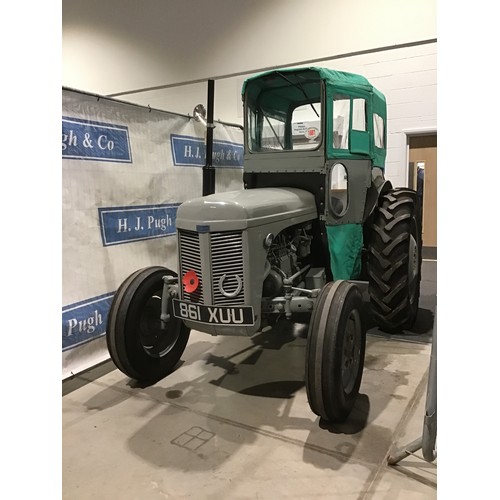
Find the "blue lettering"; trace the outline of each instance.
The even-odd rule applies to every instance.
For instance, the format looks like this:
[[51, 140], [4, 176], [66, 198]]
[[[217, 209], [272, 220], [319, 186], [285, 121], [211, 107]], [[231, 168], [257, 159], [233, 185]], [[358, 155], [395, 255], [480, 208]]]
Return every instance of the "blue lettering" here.
[[124, 126], [94, 122], [76, 118], [63, 117], [62, 122], [62, 148], [63, 158], [74, 159], [94, 159], [102, 161], [125, 162], [132, 163], [128, 132], [128, 128]]

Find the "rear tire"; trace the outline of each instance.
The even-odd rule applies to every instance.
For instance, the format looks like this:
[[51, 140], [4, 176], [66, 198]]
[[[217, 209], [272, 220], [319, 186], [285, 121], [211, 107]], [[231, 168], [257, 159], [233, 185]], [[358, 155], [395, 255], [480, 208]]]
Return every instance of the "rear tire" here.
[[329, 422], [344, 422], [349, 416], [358, 395], [363, 371], [366, 340], [366, 330], [362, 314], [362, 296], [357, 286], [346, 281], [341, 280], [325, 284], [318, 297], [311, 318], [306, 347], [306, 387], [309, 404], [313, 412]]
[[382, 196], [370, 231], [368, 265], [370, 303], [373, 319], [380, 328], [390, 333], [398, 333], [413, 326], [417, 316], [420, 291], [421, 269], [421, 248], [422, 244], [421, 231], [420, 205], [416, 192], [408, 189], [395, 189]]
[[107, 346], [113, 363], [126, 375], [138, 381], [149, 382], [160, 380], [173, 371], [186, 347], [190, 331], [180, 319], [173, 317], [172, 301], [168, 311], [170, 318], [164, 326], [160, 320], [163, 285], [163, 276], [168, 275], [175, 276], [176, 274], [165, 267], [153, 266], [134, 272], [124, 281], [115, 294], [108, 316], [107, 331]]

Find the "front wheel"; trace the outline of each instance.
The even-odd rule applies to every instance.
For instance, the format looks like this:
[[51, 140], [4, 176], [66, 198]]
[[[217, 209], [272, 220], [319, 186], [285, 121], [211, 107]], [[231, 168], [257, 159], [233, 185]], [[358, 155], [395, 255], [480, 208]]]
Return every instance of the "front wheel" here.
[[170, 317], [166, 322], [161, 322], [161, 301], [163, 290], [163, 276], [168, 275], [175, 276], [175, 273], [164, 267], [152, 266], [135, 272], [124, 281], [115, 294], [108, 316], [107, 331], [107, 346], [112, 360], [123, 373], [136, 380], [146, 382], [159, 380], [173, 371], [186, 347], [190, 331], [179, 318], [174, 318], [171, 301], [168, 313]]
[[325, 284], [318, 297], [311, 318], [306, 348], [306, 387], [308, 400], [312, 411], [327, 421], [336, 422], [344, 422], [349, 416], [359, 392], [364, 364], [366, 337], [366, 329], [362, 313], [362, 297], [357, 285], [342, 280]]

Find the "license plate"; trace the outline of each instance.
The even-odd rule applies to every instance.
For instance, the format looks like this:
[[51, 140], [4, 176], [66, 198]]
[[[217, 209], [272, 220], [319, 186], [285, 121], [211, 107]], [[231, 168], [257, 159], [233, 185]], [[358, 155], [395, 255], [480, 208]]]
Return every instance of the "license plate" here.
[[182, 301], [178, 299], [173, 299], [173, 306], [174, 316], [183, 319], [207, 324], [220, 325], [249, 326], [254, 325], [253, 307], [239, 306], [208, 306]]

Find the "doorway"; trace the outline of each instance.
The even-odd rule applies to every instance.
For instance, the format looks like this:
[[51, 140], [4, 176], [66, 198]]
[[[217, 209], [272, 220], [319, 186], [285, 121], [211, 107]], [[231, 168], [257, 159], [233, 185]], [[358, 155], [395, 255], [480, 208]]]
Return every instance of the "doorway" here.
[[437, 259], [437, 133], [432, 134], [412, 136], [408, 137], [409, 151], [409, 186], [417, 192], [421, 198], [422, 206], [422, 220], [423, 258]]

